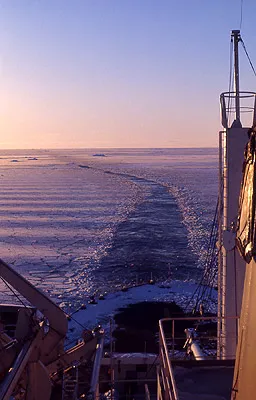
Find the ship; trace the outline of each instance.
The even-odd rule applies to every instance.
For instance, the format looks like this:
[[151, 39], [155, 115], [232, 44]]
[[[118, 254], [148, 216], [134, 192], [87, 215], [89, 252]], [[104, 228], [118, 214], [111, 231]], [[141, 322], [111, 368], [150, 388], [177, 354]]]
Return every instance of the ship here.
[[[115, 353], [112, 341], [109, 352], [104, 351], [104, 329], [98, 325], [92, 330], [84, 329], [80, 338], [71, 348], [66, 341], [70, 316], [61, 309], [45, 294], [33, 285], [4, 261], [0, 259], [0, 277], [23, 305], [0, 304], [0, 400], [71, 400], [86, 399], [91, 400], [124, 398], [128, 400], [138, 399], [177, 400], [220, 400], [227, 399], [246, 400], [253, 399], [256, 391], [256, 367], [254, 351], [256, 342], [256, 312], [255, 308], [256, 266], [255, 234], [256, 180], [256, 92], [241, 92], [239, 86], [239, 44], [244, 44], [239, 29], [231, 32], [231, 39], [234, 63], [234, 89], [220, 95], [222, 130], [219, 134], [219, 186], [217, 251], [218, 255], [218, 315], [206, 315], [202, 306], [199, 313], [184, 318], [164, 318], [159, 321], [159, 354], [136, 353], [126, 354]], [[177, 326], [182, 323], [185, 328], [183, 336], [177, 336]]]

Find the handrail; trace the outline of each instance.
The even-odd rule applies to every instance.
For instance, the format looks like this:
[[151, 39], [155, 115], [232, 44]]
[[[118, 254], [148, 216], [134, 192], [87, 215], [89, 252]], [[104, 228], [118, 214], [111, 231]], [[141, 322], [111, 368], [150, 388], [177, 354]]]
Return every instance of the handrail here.
[[[163, 318], [159, 321], [159, 325], [162, 325], [162, 322], [165, 322], [174, 320], [178, 320], [189, 321], [189, 320], [193, 321], [202, 321], [218, 319], [223, 319], [223, 317], [214, 316], [210, 316], [206, 317], [199, 316], [197, 317], [179, 317], [167, 318]], [[237, 316], [226, 316], [225, 319], [239, 319], [239, 317]]]
[[[159, 335], [160, 357], [160, 366], [158, 376], [158, 400], [164, 399], [167, 400], [179, 400], [178, 392], [174, 376], [174, 372], [171, 361], [171, 353], [174, 357], [174, 338], [177, 339], [175, 336], [175, 326], [174, 328], [175, 321], [193, 321], [197, 322], [204, 321], [214, 321], [223, 320], [223, 317], [214, 316], [204, 317], [184, 317], [164, 318], [159, 321]], [[202, 336], [203, 341], [208, 339], [213, 340], [220, 340], [224, 338], [221, 334], [220, 337], [212, 335], [208, 335], [206, 336]], [[166, 337], [164, 329], [164, 323], [168, 322], [171, 329], [171, 337]], [[213, 350], [213, 354], [209, 354], [210, 359], [213, 359], [219, 357], [216, 345], [216, 355], [215, 352], [215, 346]], [[198, 354], [195, 354], [195, 359], [198, 360], [207, 359], [207, 355], [203, 356], [201, 352], [198, 357], [199, 351]], [[230, 320], [234, 319], [239, 320], [239, 316], [230, 316], [225, 318], [226, 320]], [[171, 350], [167, 342], [168, 339], [172, 339]]]
[[[172, 331], [171, 336], [167, 338], [164, 333], [164, 336], [164, 340], [167, 341], [167, 339], [172, 340], [171, 347], [172, 355], [174, 358], [174, 339], [183, 339], [180, 337], [176, 337], [175, 334], [175, 321], [193, 321], [198, 322], [205, 321], [210, 321], [223, 322], [223, 320], [237, 320], [239, 323], [239, 317], [237, 316], [228, 316], [224, 318], [223, 317], [213, 316], [205, 317], [201, 317], [197, 316], [199, 317], [189, 317], [181, 318], [183, 317], [168, 318], [164, 318], [159, 321], [159, 325], [162, 329], [163, 333], [164, 329], [163, 324], [167, 322], [171, 323]], [[221, 343], [220, 342], [226, 337], [221, 333], [219, 332], [216, 336], [210, 335], [211, 336], [208, 335], [201, 338], [203, 339], [216, 340], [219, 349], [221, 347]], [[237, 331], [234, 331], [234, 336], [231, 336], [236, 338], [236, 342], [237, 340]], [[214, 357], [214, 353], [210, 353], [208, 357]], [[235, 358], [235, 354], [231, 356], [233, 357], [231, 358]], [[229, 337], [231, 337], [230, 334]], [[185, 340], [185, 335], [184, 338]]]
[[145, 400], [150, 400], [150, 394], [149, 389], [147, 384], [144, 385], [145, 389]]
[[[179, 400], [178, 397], [178, 393], [175, 380], [174, 377], [173, 369], [172, 368], [170, 359], [168, 353], [163, 327], [160, 320], [159, 324], [160, 326], [160, 332], [161, 342], [160, 346], [162, 345], [164, 349], [164, 354], [162, 354], [165, 358], [167, 363], [168, 369], [168, 374], [171, 381], [171, 389], [169, 386], [169, 398], [175, 400]], [[174, 396], [172, 396], [172, 391], [173, 393]]]
[[99, 337], [96, 347], [96, 349], [93, 367], [92, 375], [91, 379], [89, 392], [90, 396], [90, 398], [96, 398], [97, 389], [99, 378], [100, 369], [101, 365], [101, 361], [103, 353], [104, 335], [103, 335]]
[[[222, 124], [225, 129], [229, 127], [231, 123], [230, 119], [231, 113], [236, 120], [236, 106], [232, 106], [232, 101], [237, 98], [237, 92], [223, 92], [220, 96], [221, 114]], [[239, 91], [238, 97], [244, 105], [241, 105], [239, 109], [240, 109], [242, 113], [252, 113], [252, 121], [244, 121], [248, 127], [253, 126], [256, 121], [256, 93], [247, 91]], [[252, 103], [249, 107], [248, 102]]]
[[[256, 97], [256, 92], [246, 91], [240, 91], [239, 93], [239, 97], [241, 98], [245, 98]], [[222, 92], [220, 96], [220, 97], [227, 96], [232, 97], [236, 97], [236, 92]]]

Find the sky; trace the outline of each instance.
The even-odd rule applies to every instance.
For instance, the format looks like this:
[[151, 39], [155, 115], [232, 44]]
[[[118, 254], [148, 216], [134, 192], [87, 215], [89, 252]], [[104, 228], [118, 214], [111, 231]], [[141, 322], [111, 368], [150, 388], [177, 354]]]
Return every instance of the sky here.
[[[210, 147], [218, 146], [218, 132], [221, 128], [219, 116], [219, 93], [229, 90], [230, 30], [241, 28], [241, 33], [252, 62], [256, 64], [255, 42], [256, 38], [255, 20], [256, 8], [255, 0], [0, 0], [0, 149], [17, 148], [59, 148]], [[241, 90], [256, 91], [256, 79], [241, 48]], [[241, 1], [243, 6], [241, 25]]]

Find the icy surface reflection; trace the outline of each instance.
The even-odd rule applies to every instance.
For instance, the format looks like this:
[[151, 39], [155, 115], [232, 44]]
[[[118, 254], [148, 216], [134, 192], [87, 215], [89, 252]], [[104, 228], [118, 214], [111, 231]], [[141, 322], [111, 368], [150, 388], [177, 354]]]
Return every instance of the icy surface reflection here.
[[[217, 199], [217, 149], [97, 150], [97, 154], [105, 154], [105, 157], [94, 155], [96, 151], [82, 150], [20, 151], [0, 151], [0, 172], [1, 258], [12, 265], [32, 282], [61, 302], [76, 304], [83, 302], [92, 293], [105, 291], [114, 292], [123, 286], [148, 280], [151, 275], [157, 280], [166, 281], [174, 279], [196, 281], [199, 277]], [[8, 290], [1, 284], [1, 296], [7, 301], [12, 301]]]

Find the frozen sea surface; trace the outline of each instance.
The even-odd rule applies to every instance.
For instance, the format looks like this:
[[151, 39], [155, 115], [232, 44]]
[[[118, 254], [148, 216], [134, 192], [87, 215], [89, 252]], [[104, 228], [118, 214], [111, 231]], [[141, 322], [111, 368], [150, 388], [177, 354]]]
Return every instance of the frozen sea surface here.
[[[158, 281], [171, 281], [175, 280], [197, 282], [200, 278], [212, 221], [217, 201], [217, 149], [138, 149], [88, 150], [72, 150], [0, 151], [0, 183], [1, 187], [0, 204], [1, 223], [0, 228], [1, 258], [60, 303], [71, 304], [75, 308], [86, 300], [90, 294], [104, 292], [115, 293], [124, 285], [148, 280], [151, 275]], [[1, 297], [6, 301], [14, 301], [10, 292], [1, 283]]]

